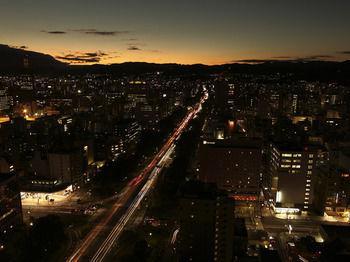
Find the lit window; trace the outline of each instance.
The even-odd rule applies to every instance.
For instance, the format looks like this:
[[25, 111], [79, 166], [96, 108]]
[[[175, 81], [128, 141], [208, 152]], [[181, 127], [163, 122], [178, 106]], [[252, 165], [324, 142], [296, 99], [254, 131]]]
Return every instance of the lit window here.
[[290, 168], [290, 165], [285, 165], [281, 164], [281, 168]]

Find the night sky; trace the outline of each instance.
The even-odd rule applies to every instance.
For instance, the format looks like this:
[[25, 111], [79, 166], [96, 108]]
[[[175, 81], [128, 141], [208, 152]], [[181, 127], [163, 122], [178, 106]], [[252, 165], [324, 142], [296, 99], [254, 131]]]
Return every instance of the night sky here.
[[50, 54], [63, 61], [74, 63], [116, 63], [128, 61], [142, 61], [162, 63], [171, 62], [187, 64], [195, 63], [214, 64], [228, 63], [241, 60], [258, 59], [296, 59], [319, 60], [343, 60], [350, 59], [350, 0], [168, 0], [55, 0], [21, 0], [0, 0], [0, 43], [21, 47], [31, 50]]

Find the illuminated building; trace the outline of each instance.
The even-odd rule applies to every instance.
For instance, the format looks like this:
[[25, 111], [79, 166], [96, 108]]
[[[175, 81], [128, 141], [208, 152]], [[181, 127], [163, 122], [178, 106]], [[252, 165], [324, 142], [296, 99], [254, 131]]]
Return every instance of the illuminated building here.
[[270, 188], [271, 198], [275, 204], [275, 210], [278, 212], [291, 212], [308, 211], [313, 202], [313, 186], [312, 184], [319, 152], [321, 148], [308, 146], [303, 147], [293, 146], [287, 146], [275, 144], [270, 145], [269, 175], [264, 188]]
[[39, 177], [28, 177], [21, 185], [21, 199], [23, 205], [30, 205], [35, 204], [46, 203], [45, 204], [54, 202], [65, 201], [69, 195], [69, 193], [73, 191], [73, 186], [68, 183], [64, 183], [58, 180]]
[[8, 110], [10, 106], [9, 103], [9, 99], [7, 95], [7, 91], [4, 89], [0, 89], [0, 110], [1, 114], [4, 110]]
[[348, 219], [350, 215], [350, 156], [348, 147], [342, 148], [337, 147], [331, 149], [329, 153], [329, 161], [326, 161], [322, 168], [318, 168], [315, 179], [314, 202], [315, 210], [321, 214], [325, 213], [329, 216], [341, 216]]
[[115, 158], [122, 154], [131, 154], [135, 152], [137, 143], [139, 142], [141, 131], [141, 126], [135, 121], [129, 119], [129, 120], [123, 119], [125, 120], [118, 121], [114, 126], [114, 135], [116, 139], [117, 142], [111, 144], [111, 150], [112, 158]]
[[136, 108], [135, 115], [135, 119], [143, 125], [141, 126], [147, 127], [151, 127], [158, 123], [160, 119], [160, 109], [158, 104], [146, 103], [137, 103]]
[[69, 132], [70, 129], [73, 123], [73, 118], [69, 116], [65, 116], [63, 117], [62, 117], [57, 120], [58, 122], [62, 127], [64, 132]]
[[212, 183], [216, 183], [219, 189], [224, 189], [234, 195], [251, 196], [256, 196], [258, 195], [261, 176], [262, 160], [262, 143], [260, 139], [246, 138], [237, 138], [235, 139], [227, 139], [205, 140], [204, 139], [200, 147], [200, 173], [199, 177], [201, 181]]
[[31, 174], [33, 175], [26, 176], [22, 185], [22, 197], [28, 198], [31, 197], [40, 199], [44, 195], [50, 194], [63, 195], [58, 192], [64, 192], [74, 184], [80, 182], [84, 168], [84, 159], [86, 163], [89, 160], [88, 155], [88, 146], [84, 146], [84, 150], [56, 151], [48, 153], [38, 151], [34, 152], [34, 157], [30, 160]]
[[293, 94], [292, 97], [292, 101], [291, 110], [293, 114], [296, 114], [297, 113], [298, 105], [298, 96], [297, 94]]
[[171, 96], [166, 93], [161, 92], [158, 88], [149, 84], [145, 82], [139, 81], [133, 81], [129, 83], [127, 91], [127, 101], [129, 105], [130, 116], [139, 122], [143, 127], [148, 128], [152, 128], [163, 118], [169, 115], [173, 111], [174, 107], [174, 101]]

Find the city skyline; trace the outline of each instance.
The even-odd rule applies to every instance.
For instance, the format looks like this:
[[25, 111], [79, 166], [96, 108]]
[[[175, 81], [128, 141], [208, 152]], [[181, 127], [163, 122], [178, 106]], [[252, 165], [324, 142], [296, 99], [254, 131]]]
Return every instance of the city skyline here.
[[297, 261], [350, 261], [350, 33], [349, 0], [87, 0], [0, 0], [0, 261], [22, 262], [33, 261], [99, 262], [118, 261], [152, 262], [157, 261], [274, 262]]
[[204, 1], [179, 1], [175, 3], [170, 1], [129, 1], [125, 3], [118, 1], [83, 1], [77, 0], [72, 3], [68, 1], [38, 1], [31, 3], [24, 1], [2, 1], [0, 21], [0, 43], [25, 49], [49, 54], [61, 61], [74, 64], [92, 64], [96, 63], [107, 64], [133, 61], [146, 62], [192, 64], [199, 63], [211, 65], [238, 62], [249, 63], [270, 60], [322, 60], [341, 61], [350, 59], [349, 46], [350, 42], [349, 31], [350, 19], [347, 15], [350, 5], [349, 1], [340, 1], [330, 6], [328, 1], [309, 1], [305, 4], [300, 1], [287, 2], [271, 1], [267, 4], [260, 1]]

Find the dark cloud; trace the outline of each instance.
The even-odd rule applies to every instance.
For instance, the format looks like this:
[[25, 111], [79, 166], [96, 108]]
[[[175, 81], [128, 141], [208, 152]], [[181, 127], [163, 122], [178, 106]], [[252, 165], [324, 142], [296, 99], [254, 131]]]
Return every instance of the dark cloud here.
[[144, 48], [148, 45], [146, 43], [138, 42], [131, 41], [131, 43], [127, 43], [127, 50], [132, 51], [148, 51]]
[[230, 62], [237, 63], [259, 63], [278, 62], [303, 62], [320, 61], [329, 59], [334, 58], [333, 56], [329, 55], [313, 55], [311, 56], [299, 57], [295, 57], [283, 56], [273, 57], [270, 59], [248, 59], [236, 60]]
[[67, 61], [65, 62], [74, 63], [97, 63], [101, 60], [98, 58], [90, 58], [78, 56], [73, 55], [69, 54], [68, 55], [62, 56], [56, 56], [57, 59]]
[[234, 60], [230, 62], [237, 63], [263, 63], [270, 62], [281, 61], [283, 60], [271, 59], [244, 59], [240, 60]]
[[114, 36], [118, 35], [127, 34], [131, 32], [126, 30], [122, 31], [102, 31], [94, 29], [75, 29], [77, 30], [72, 30], [72, 31], [90, 35], [108, 36]]
[[329, 55], [311, 55], [313, 56], [308, 56], [294, 59], [297, 60], [311, 61], [315, 60], [321, 60], [333, 58], [333, 56]]
[[272, 57], [272, 59], [292, 59], [292, 57], [288, 56], [275, 56], [277, 57]]
[[111, 56], [107, 56], [104, 58], [108, 59], [113, 59], [122, 57], [118, 55], [115, 55]]
[[49, 31], [43, 30], [40, 32], [42, 32], [50, 34], [65, 34], [68, 32], [62, 31]]
[[23, 46], [19, 46], [11, 45], [13, 46], [9, 46], [16, 49], [28, 49], [28, 46], [22, 45]]
[[79, 52], [67, 54], [60, 56], [56, 56], [56, 58], [70, 63], [96, 63], [100, 62], [103, 58], [107, 58], [108, 56], [108, 54], [104, 52], [100, 51], [95, 51], [97, 52], [89, 52], [83, 53]]
[[[109, 36], [114, 36], [118, 35], [127, 34], [131, 32], [126, 30], [122, 31], [104, 31], [93, 29], [74, 29], [72, 30], [68, 30], [72, 32], [77, 32], [90, 35]], [[42, 30], [41, 32], [49, 34], [66, 34], [69, 32], [65, 31], [52, 31]], [[136, 39], [134, 40], [128, 40], [131, 41], [136, 41]], [[134, 38], [129, 38], [132, 39]]]
[[350, 55], [350, 51], [338, 51], [340, 52], [336, 52], [339, 54]]
[[107, 55], [107, 54], [101, 51], [97, 51], [99, 52], [94, 52], [90, 53], [88, 52], [84, 54], [85, 56], [94, 57], [102, 57]]
[[141, 51], [142, 49], [136, 46], [129, 46], [127, 49], [127, 50], [132, 51]]

